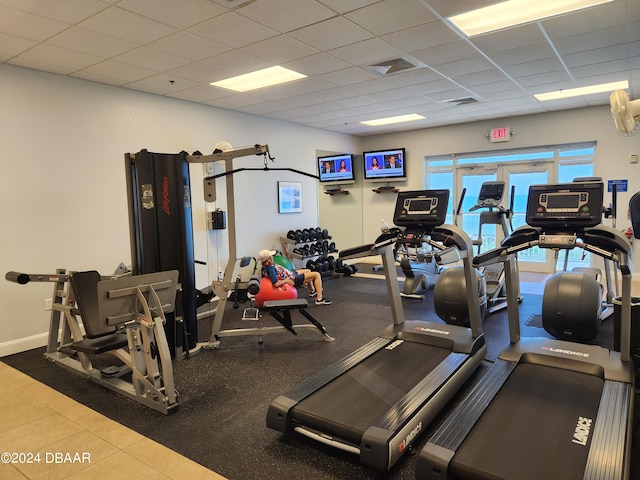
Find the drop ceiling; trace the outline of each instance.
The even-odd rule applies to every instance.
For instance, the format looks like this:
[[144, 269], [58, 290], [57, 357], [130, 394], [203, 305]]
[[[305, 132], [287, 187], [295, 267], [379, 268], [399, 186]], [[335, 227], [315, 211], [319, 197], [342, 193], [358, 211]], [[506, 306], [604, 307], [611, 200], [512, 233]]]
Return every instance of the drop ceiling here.
[[[573, 13], [467, 39], [450, 26], [445, 17], [494, 3], [493, 0], [25, 0], [0, 0], [0, 62], [35, 69], [349, 134], [368, 135], [608, 104], [609, 93], [545, 102], [535, 100], [536, 93], [628, 79], [630, 98], [640, 98], [640, 0], [619, 0]], [[309, 76], [302, 80], [246, 93], [236, 93], [209, 85], [213, 81], [279, 64]], [[412, 113], [423, 115], [425, 119], [408, 123], [374, 127], [362, 125], [361, 121]]]

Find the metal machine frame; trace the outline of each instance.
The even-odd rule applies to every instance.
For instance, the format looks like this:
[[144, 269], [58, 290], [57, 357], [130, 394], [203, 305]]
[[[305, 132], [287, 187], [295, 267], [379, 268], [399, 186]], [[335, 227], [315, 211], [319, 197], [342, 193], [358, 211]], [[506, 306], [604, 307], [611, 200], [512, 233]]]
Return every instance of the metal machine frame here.
[[[78, 289], [72, 287], [73, 276], [92, 272], [68, 273], [63, 269], [58, 269], [55, 274], [31, 274], [8, 272], [5, 279], [22, 284], [33, 282], [54, 282], [52, 306], [47, 344], [44, 357], [56, 365], [78, 374], [159, 412], [168, 415], [178, 410], [178, 397], [174, 384], [171, 356], [164, 330], [165, 314], [173, 311], [178, 287], [178, 271], [173, 271], [101, 280], [91, 286], [89, 294], [96, 297], [80, 299]], [[92, 363], [92, 355], [111, 353], [121, 361], [122, 365], [98, 369]], [[83, 311], [79, 308], [82, 301], [88, 309]], [[130, 381], [123, 378], [131, 375]]]

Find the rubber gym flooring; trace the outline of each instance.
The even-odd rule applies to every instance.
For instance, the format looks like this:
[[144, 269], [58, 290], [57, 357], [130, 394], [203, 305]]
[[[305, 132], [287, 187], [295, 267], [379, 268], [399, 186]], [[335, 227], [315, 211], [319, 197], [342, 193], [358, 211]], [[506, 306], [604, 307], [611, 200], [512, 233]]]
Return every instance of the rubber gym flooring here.
[[[337, 340], [328, 344], [313, 331], [302, 331], [297, 337], [287, 333], [266, 335], [261, 346], [255, 336], [223, 338], [220, 349], [202, 351], [186, 360], [174, 362], [175, 385], [179, 392], [180, 411], [167, 417], [82, 378], [56, 367], [42, 358], [43, 348], [1, 358], [4, 362], [124, 425], [231, 479], [237, 480], [297, 478], [315, 479], [414, 479], [415, 456], [405, 455], [390, 472], [377, 472], [359, 464], [355, 457], [298, 437], [288, 437], [265, 427], [265, 416], [270, 402], [324, 367], [340, 359], [372, 339], [392, 322], [384, 280], [368, 278], [324, 276], [326, 296], [334, 302], [328, 306], [315, 306], [311, 300], [309, 310]], [[474, 383], [479, 381], [508, 341], [506, 310], [487, 316], [484, 327], [488, 348], [486, 359], [467, 385], [415, 443], [415, 450], [419, 451], [436, 427]], [[548, 336], [535, 317], [541, 310], [541, 296], [524, 293], [520, 313], [523, 336]], [[433, 311], [432, 290], [428, 290], [424, 300], [403, 299], [406, 319], [439, 321]], [[241, 320], [242, 310], [250, 304], [242, 304], [235, 310], [229, 301], [225, 328], [246, 328], [250, 322]], [[613, 322], [611, 317], [603, 323], [597, 343], [610, 348], [613, 342]], [[209, 339], [209, 320], [200, 320], [198, 336], [201, 341]], [[636, 427], [632, 459], [640, 464], [640, 435]], [[636, 418], [634, 425], [638, 425], [640, 397], [635, 399]], [[295, 311], [292, 316], [296, 324], [307, 321]], [[359, 273], [371, 273], [371, 265], [361, 265]], [[639, 466], [635, 464], [631, 478], [640, 478]], [[267, 314], [263, 319], [265, 325], [277, 324]]]

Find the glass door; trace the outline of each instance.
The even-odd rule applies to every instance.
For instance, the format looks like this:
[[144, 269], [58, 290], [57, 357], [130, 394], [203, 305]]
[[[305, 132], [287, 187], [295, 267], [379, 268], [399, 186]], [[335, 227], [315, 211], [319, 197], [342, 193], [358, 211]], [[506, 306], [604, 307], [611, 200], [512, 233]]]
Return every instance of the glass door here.
[[[544, 161], [523, 163], [484, 165], [480, 168], [459, 167], [457, 171], [457, 191], [461, 192], [466, 187], [466, 192], [457, 223], [474, 241], [476, 245], [475, 253], [482, 252], [494, 248], [501, 243], [504, 237], [502, 230], [496, 225], [486, 224], [482, 226], [482, 238], [479, 242], [480, 224], [480, 213], [487, 209], [470, 210], [478, 201], [478, 196], [482, 183], [492, 181], [505, 181], [505, 188], [502, 203], [505, 208], [509, 208], [511, 200], [511, 187], [515, 186], [515, 196], [513, 204], [514, 212], [512, 223], [513, 230], [526, 223], [525, 217], [529, 186], [533, 184], [545, 184], [554, 182], [553, 163]], [[550, 273], [554, 272], [554, 252], [536, 247], [518, 254], [519, 268], [523, 271]], [[453, 208], [457, 207], [458, 198]]]
[[[525, 217], [529, 186], [535, 184], [545, 184], [554, 182], [552, 164], [545, 162], [535, 164], [521, 165], [504, 165], [500, 167], [500, 172], [507, 186], [507, 192], [505, 196], [511, 196], [511, 186], [515, 187], [513, 206], [514, 213], [512, 223], [514, 229], [526, 224]], [[518, 264], [521, 271], [552, 273], [554, 269], [555, 255], [552, 250], [535, 247], [518, 253]], [[508, 202], [512, 202], [509, 197]]]
[[[501, 240], [497, 235], [496, 225], [486, 224], [482, 226], [482, 230], [480, 235], [480, 214], [487, 209], [470, 210], [477, 204], [481, 187], [484, 182], [492, 182], [498, 180], [498, 173], [496, 169], [490, 167], [479, 171], [475, 169], [461, 169], [462, 174], [459, 177], [460, 184], [457, 191], [462, 192], [465, 188], [466, 190], [457, 223], [473, 240], [475, 246], [475, 253], [483, 252], [495, 248]], [[454, 207], [457, 209], [459, 198]]]

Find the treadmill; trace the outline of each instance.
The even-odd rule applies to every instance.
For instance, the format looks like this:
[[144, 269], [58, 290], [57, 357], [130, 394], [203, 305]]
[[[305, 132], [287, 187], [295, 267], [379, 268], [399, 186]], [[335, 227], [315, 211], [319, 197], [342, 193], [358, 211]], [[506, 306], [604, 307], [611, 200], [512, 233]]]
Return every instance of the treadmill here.
[[413, 442], [452, 396], [476, 369], [485, 355], [486, 347], [481, 329], [481, 314], [477, 291], [467, 289], [471, 328], [424, 321], [405, 321], [393, 253], [394, 243], [427, 242], [439, 250], [436, 260], [462, 259], [466, 282], [471, 285], [478, 281], [472, 264], [473, 246], [468, 235], [456, 226], [443, 224], [447, 211], [449, 190], [406, 191], [398, 194], [393, 223], [407, 228], [402, 232], [382, 235], [376, 243], [341, 251], [340, 258], [349, 259], [382, 254], [388, 294], [392, 309], [393, 323], [376, 338], [344, 358], [326, 368], [272, 402], [267, 413], [267, 426], [287, 434], [299, 434], [326, 445], [357, 455], [361, 463], [381, 471], [389, 470], [409, 448]]
[[[625, 479], [629, 477], [634, 375], [629, 352], [630, 332], [631, 246], [621, 233], [601, 224], [604, 185], [600, 182], [552, 185], [531, 185], [529, 192], [526, 217], [528, 224], [515, 230], [500, 247], [476, 257], [474, 264], [479, 265], [503, 261], [506, 273], [510, 343], [486, 375], [444, 422], [421, 451], [416, 463], [416, 479], [462, 479], [522, 480]], [[514, 274], [514, 253], [537, 246], [541, 248], [568, 249], [579, 247], [611, 261], [619, 270], [622, 277], [621, 349], [618, 353], [601, 347], [543, 338], [521, 338], [516, 295], [516, 282]], [[572, 294], [567, 294], [566, 304], [570, 304]]]

